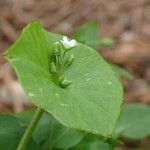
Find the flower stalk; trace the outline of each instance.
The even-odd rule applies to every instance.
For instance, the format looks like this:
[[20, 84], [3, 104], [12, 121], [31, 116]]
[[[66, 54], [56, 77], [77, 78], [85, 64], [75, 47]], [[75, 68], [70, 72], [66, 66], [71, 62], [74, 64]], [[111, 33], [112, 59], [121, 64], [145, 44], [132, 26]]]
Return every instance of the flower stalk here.
[[20, 142], [17, 148], [17, 150], [25, 150], [26, 147], [28, 143], [31, 138], [31, 136], [39, 121], [44, 111], [44, 110], [38, 107], [35, 112], [32, 119], [27, 128], [23, 136], [22, 137]]

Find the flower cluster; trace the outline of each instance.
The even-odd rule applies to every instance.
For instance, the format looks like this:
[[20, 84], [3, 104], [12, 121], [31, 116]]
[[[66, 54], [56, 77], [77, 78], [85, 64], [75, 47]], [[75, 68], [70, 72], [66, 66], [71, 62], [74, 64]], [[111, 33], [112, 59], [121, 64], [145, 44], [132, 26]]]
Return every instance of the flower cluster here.
[[69, 51], [77, 45], [77, 44], [76, 40], [72, 39], [74, 40], [70, 40], [65, 36], [63, 36], [63, 39], [59, 41], [58, 41], [54, 44], [53, 51], [51, 58], [50, 69], [51, 73], [57, 76], [58, 80], [58, 83], [60, 87], [64, 88], [68, 86], [73, 83], [71, 81], [67, 80], [63, 73], [64, 73], [65, 69], [66, 69], [73, 63], [74, 57], [73, 55], [68, 55], [67, 52]]

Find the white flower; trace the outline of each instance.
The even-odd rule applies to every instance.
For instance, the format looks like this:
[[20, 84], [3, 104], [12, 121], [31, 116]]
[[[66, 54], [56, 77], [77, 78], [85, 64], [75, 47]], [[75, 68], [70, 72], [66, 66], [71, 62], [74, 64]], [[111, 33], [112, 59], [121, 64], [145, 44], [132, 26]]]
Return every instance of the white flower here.
[[76, 40], [72, 39], [74, 40], [70, 40], [65, 36], [63, 36], [63, 40], [61, 40], [61, 42], [66, 49], [68, 49], [72, 48], [77, 45], [77, 44]]

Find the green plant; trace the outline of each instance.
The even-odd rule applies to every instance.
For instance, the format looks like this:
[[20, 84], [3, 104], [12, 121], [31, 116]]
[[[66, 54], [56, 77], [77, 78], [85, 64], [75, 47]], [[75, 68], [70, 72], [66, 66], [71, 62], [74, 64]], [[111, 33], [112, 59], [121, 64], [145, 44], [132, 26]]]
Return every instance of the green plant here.
[[[91, 132], [95, 134], [99, 134], [108, 138], [110, 138], [112, 134], [120, 112], [120, 108], [122, 101], [122, 88], [108, 64], [92, 49], [82, 44], [73, 41], [73, 47], [67, 46], [68, 39], [64, 37], [45, 31], [38, 22], [33, 22], [25, 28], [21, 36], [8, 50], [5, 54], [5, 56], [10, 62], [15, 69], [22, 86], [30, 98], [30, 99], [35, 105], [39, 106], [31, 123], [27, 129], [22, 139], [18, 149], [23, 149], [28, 141], [44, 109], [51, 114], [64, 125], [88, 132]], [[74, 57], [73, 62], [70, 60]], [[66, 64], [70, 62], [69, 66]]]
[[[98, 34], [96, 22], [91, 22], [80, 27], [72, 36], [77, 42], [74, 40], [70, 40], [66, 37], [48, 32], [44, 30], [39, 22], [32, 22], [25, 28], [19, 38], [5, 53], [5, 57], [13, 66], [17, 74], [19, 80], [24, 90], [27, 94], [32, 103], [36, 105], [38, 109], [23, 112], [18, 114], [10, 115], [0, 115], [0, 122], [1, 120], [0, 129], [4, 131], [0, 135], [0, 144], [1, 150], [11, 149], [12, 150], [21, 150], [26, 149], [30, 150], [34, 149], [45, 150], [55, 150], [59, 149], [70, 150], [80, 150], [84, 149], [89, 150], [96, 150], [100, 149], [107, 150], [111, 150], [122, 143], [116, 139], [121, 134], [120, 129], [122, 125], [120, 120], [119, 128], [116, 127], [121, 110], [122, 100], [122, 87], [116, 76], [122, 76], [129, 79], [132, 75], [121, 69], [115, 69], [115, 74], [110, 65], [94, 50], [90, 47], [95, 47], [100, 44], [103, 46], [107, 46], [112, 44], [111, 40], [98, 39]], [[6, 141], [10, 143], [7, 148]], [[12, 126], [8, 124], [13, 124]]]

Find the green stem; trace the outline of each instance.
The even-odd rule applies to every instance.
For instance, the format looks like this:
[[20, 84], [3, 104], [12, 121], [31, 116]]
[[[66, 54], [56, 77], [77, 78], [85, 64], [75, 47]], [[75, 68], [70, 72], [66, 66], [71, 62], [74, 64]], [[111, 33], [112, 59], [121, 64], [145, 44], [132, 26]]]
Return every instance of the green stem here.
[[32, 119], [27, 128], [23, 136], [22, 137], [20, 142], [17, 148], [17, 150], [25, 150], [26, 147], [30, 139], [33, 132], [37, 125], [37, 124], [39, 121], [44, 111], [44, 110], [38, 107], [35, 112]]

